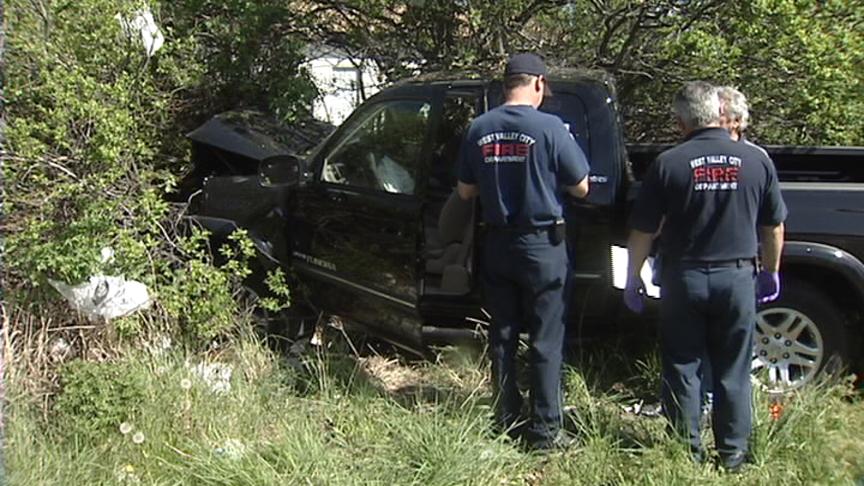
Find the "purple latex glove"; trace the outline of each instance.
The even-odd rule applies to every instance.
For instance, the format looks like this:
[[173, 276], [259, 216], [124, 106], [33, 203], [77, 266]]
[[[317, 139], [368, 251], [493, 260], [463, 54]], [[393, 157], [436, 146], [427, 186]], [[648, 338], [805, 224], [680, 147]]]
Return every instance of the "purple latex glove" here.
[[779, 273], [762, 270], [756, 275], [756, 294], [757, 302], [762, 304], [774, 301], [779, 297], [780, 291], [780, 282]]
[[624, 291], [624, 303], [632, 312], [639, 314], [644, 310], [644, 305], [645, 285], [640, 276], [632, 276], [627, 280], [627, 285]]

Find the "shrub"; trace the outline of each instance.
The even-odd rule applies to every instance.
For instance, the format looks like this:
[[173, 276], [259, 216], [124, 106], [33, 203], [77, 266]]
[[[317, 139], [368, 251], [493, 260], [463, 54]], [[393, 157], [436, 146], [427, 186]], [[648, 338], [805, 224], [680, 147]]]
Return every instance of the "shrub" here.
[[111, 362], [97, 363], [77, 360], [64, 365], [60, 371], [62, 391], [58, 396], [54, 408], [58, 425], [68, 428], [66, 432], [85, 438], [98, 438], [108, 430], [117, 430], [121, 423], [136, 419], [138, 407], [145, 397], [145, 379], [139, 370], [124, 362]]
[[[163, 196], [187, 168], [190, 147], [182, 135], [216, 112], [243, 104], [277, 110], [286, 121], [305, 108], [315, 90], [298, 66], [302, 59], [302, 43], [277, 31], [291, 13], [276, 2], [241, 2], [221, 0], [190, 2], [141, 2], [137, 0], [83, 0], [72, 2], [35, 2], [12, 0], [5, 4], [8, 29], [4, 94], [7, 120], [3, 174], [6, 190], [6, 287], [16, 305], [35, 305], [60, 296], [45, 286], [49, 278], [75, 284], [97, 273], [121, 275], [144, 282], [170, 317], [192, 338], [207, 340], [230, 329], [237, 311], [231, 297], [245, 274], [250, 248], [239, 235], [225, 248], [228, 264], [215, 266], [204, 234], [181, 236], [175, 228], [183, 210], [166, 202]], [[128, 17], [144, 5], [149, 5], [166, 38], [163, 48], [148, 58], [136, 35], [126, 36], [116, 15]], [[102, 247], [112, 247], [116, 256], [111, 262], [99, 261]], [[124, 335], [140, 331], [141, 325], [120, 322]]]
[[192, 236], [181, 240], [181, 249], [185, 249], [186, 261], [168, 272], [166, 280], [169, 284], [163, 286], [159, 299], [171, 318], [177, 322], [187, 335], [198, 340], [209, 340], [229, 330], [237, 318], [237, 303], [234, 298], [234, 291], [243, 279], [249, 275], [248, 261], [254, 254], [254, 247], [244, 230], [237, 230], [230, 235], [227, 242], [218, 249], [227, 262], [220, 267], [212, 265], [208, 256], [202, 249], [207, 234], [199, 230], [194, 230]]

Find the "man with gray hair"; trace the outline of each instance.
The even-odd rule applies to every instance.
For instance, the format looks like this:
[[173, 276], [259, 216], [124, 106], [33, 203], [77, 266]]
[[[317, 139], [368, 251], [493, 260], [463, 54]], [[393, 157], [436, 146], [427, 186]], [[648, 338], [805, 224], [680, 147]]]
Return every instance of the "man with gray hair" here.
[[736, 88], [729, 86], [718, 87], [718, 93], [721, 103], [721, 117], [720, 122], [722, 127], [726, 128], [730, 135], [730, 138], [734, 141], [738, 141], [743, 139], [743, 133], [749, 125], [749, 113], [747, 101], [745, 95]]
[[[721, 107], [718, 89], [703, 81], [688, 82], [676, 95], [672, 105], [685, 141], [659, 155], [646, 174], [630, 219], [628, 281], [624, 296], [626, 306], [639, 313], [643, 306], [644, 285], [639, 274], [661, 222], [660, 251], [665, 261], [661, 272], [660, 333], [662, 365], [662, 406], [671, 425], [688, 441], [695, 461], [705, 460], [700, 437], [701, 386], [704, 356], [710, 360], [714, 387], [713, 432], [722, 467], [737, 471], [747, 458], [751, 424], [750, 370], [756, 301], [767, 302], [779, 296], [779, 265], [786, 212], [774, 167], [764, 152], [747, 144], [733, 142], [720, 123]], [[762, 270], [756, 273], [757, 233], [762, 242]]]
[[744, 143], [763, 152], [767, 156], [767, 152], [761, 147], [749, 141], [745, 136], [745, 132], [749, 125], [749, 121], [750, 117], [747, 99], [743, 93], [734, 87], [728, 86], [718, 88], [718, 93], [721, 103], [721, 114], [720, 125], [728, 131], [732, 140]]

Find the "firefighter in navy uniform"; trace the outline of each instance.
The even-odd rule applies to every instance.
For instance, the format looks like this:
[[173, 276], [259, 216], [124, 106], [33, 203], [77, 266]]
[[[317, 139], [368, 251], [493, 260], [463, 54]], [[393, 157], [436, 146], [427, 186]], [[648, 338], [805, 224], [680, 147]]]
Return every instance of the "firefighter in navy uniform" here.
[[[756, 302], [775, 300], [780, 292], [779, 265], [786, 212], [773, 164], [761, 149], [731, 140], [727, 131], [720, 126], [721, 107], [717, 88], [703, 82], [688, 82], [675, 96], [673, 107], [686, 140], [660, 155], [649, 169], [632, 212], [627, 286], [624, 296], [626, 306], [639, 313], [643, 308], [644, 285], [638, 273], [647, 257], [655, 231], [663, 220], [660, 248], [664, 261], [661, 279], [660, 337], [662, 360], [662, 407], [672, 426], [688, 440], [695, 461], [705, 460], [700, 438], [700, 390], [703, 356], [710, 358], [714, 389], [713, 432], [722, 467], [737, 471], [746, 461], [752, 425], [750, 373]], [[761, 270], [756, 271], [757, 238], [762, 240]]]
[[[460, 152], [457, 192], [464, 201], [479, 195], [486, 230], [483, 275], [484, 302], [492, 317], [489, 340], [497, 425], [512, 434], [519, 429], [526, 429], [523, 438], [531, 448], [546, 450], [567, 445], [562, 433], [561, 372], [565, 323], [565, 287], [568, 266], [564, 233], [562, 200], [565, 192], [580, 198], [588, 194], [588, 168], [585, 156], [560, 119], [537, 110], [546, 90], [546, 66], [537, 55], [526, 53], [513, 55], [507, 62], [503, 82], [505, 103], [477, 118], [471, 124]], [[517, 387], [515, 362], [520, 331], [527, 331], [530, 337], [530, 417], [521, 428], [522, 396]]]

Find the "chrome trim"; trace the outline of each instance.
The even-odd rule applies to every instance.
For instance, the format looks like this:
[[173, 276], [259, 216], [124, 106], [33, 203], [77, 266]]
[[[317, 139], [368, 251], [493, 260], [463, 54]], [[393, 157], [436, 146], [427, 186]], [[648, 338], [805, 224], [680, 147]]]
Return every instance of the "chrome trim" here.
[[388, 294], [334, 275], [318, 268], [303, 261], [292, 255], [292, 260], [297, 269], [303, 271], [314, 274], [322, 278], [339, 283], [374, 296], [380, 298], [387, 300], [391, 302], [413, 310], [417, 308], [416, 304], [403, 300]]
[[795, 191], [816, 191], [835, 192], [839, 191], [846, 192], [860, 192], [864, 191], [864, 183], [852, 182], [779, 182], [780, 190]]

